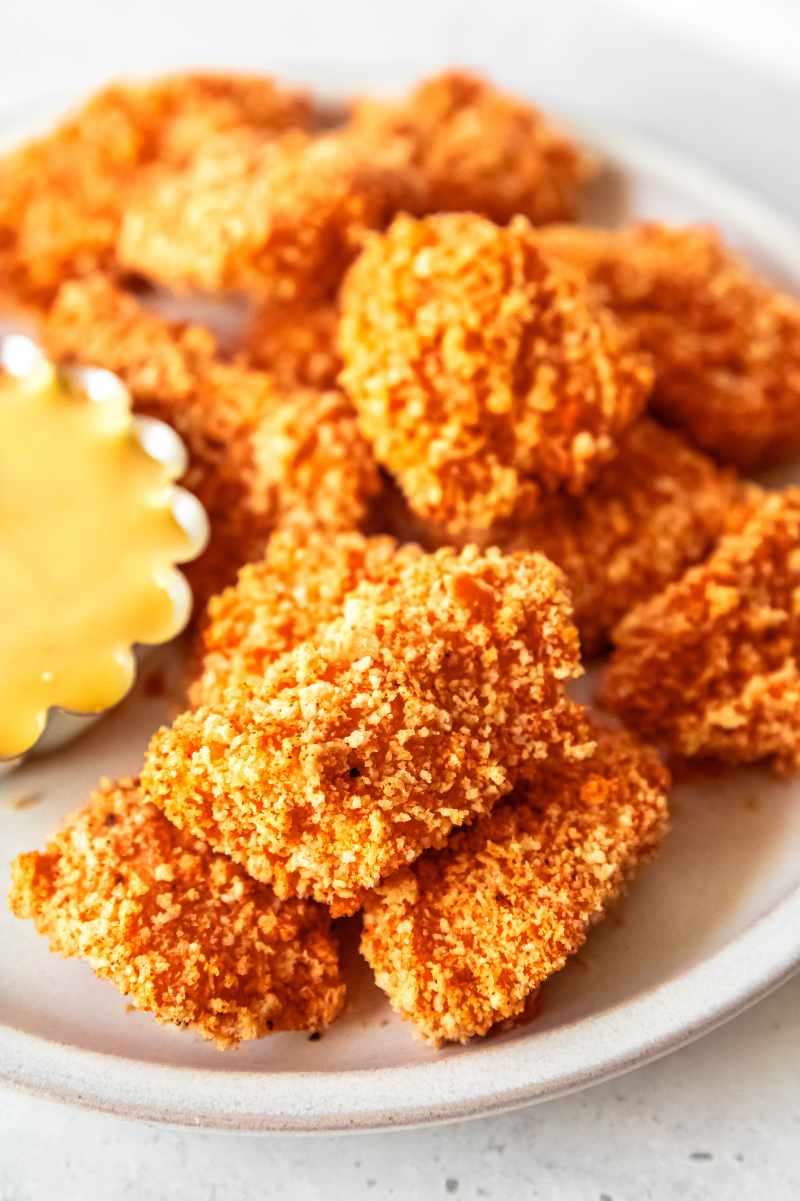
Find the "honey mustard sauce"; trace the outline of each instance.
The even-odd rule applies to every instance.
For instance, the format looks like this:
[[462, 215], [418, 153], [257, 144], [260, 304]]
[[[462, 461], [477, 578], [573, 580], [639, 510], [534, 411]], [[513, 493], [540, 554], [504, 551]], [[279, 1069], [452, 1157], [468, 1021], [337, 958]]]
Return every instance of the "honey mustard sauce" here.
[[179, 632], [187, 617], [187, 584], [174, 565], [197, 553], [172, 511], [174, 471], [150, 456], [137, 439], [124, 389], [93, 399], [44, 362], [22, 379], [0, 372], [0, 758], [12, 758], [31, 747], [43, 730], [52, 706], [83, 713], [96, 713], [120, 701], [134, 677], [133, 643], [163, 643]]

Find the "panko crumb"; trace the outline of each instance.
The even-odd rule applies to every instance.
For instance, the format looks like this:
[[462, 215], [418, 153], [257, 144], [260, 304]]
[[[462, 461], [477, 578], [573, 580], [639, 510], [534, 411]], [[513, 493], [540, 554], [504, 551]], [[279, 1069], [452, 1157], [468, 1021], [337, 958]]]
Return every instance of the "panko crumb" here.
[[218, 703], [185, 713], [151, 740], [142, 777], [142, 789], [169, 817], [242, 864], [256, 878], [272, 884], [279, 895], [310, 895], [330, 905], [335, 916], [357, 910], [367, 889], [429, 847], [442, 844], [452, 828], [488, 811], [514, 784], [522, 770], [561, 743], [569, 754], [586, 753], [582, 719], [563, 693], [566, 680], [580, 673], [578, 642], [560, 572], [539, 554], [506, 556], [469, 550], [414, 557], [382, 582], [363, 581], [345, 600], [342, 616], [276, 661], [260, 682], [231, 688]]
[[[642, 418], [620, 436], [618, 456], [602, 468], [593, 484], [579, 498], [559, 493], [546, 498], [531, 516], [514, 514], [485, 531], [470, 531], [454, 540], [499, 546], [502, 551], [539, 550], [563, 570], [569, 586], [584, 659], [593, 657], [607, 650], [613, 629], [631, 608], [652, 596], [709, 553], [720, 536], [729, 529], [748, 502], [750, 490], [730, 469], [723, 469], [693, 447], [677, 432], [667, 430], [654, 420]], [[430, 549], [454, 541], [442, 527], [415, 517], [394, 490], [386, 489], [380, 498], [383, 527], [401, 540], [411, 539]]]
[[602, 701], [626, 723], [681, 757], [703, 756], [734, 764], [769, 759], [783, 772], [800, 768], [800, 488], [776, 494], [763, 494], [739, 530], [726, 536], [706, 563], [688, 570], [681, 579], [629, 614], [615, 631], [616, 646], [602, 688]]
[[615, 231], [563, 226], [542, 231], [542, 245], [586, 273], [599, 299], [613, 309], [652, 355], [657, 369], [651, 407], [666, 423], [682, 427], [694, 443], [720, 460], [750, 471], [794, 456], [800, 449], [800, 301], [759, 279], [752, 270], [727, 248], [716, 231], [703, 227], [673, 228], [652, 223]]
[[594, 162], [571, 138], [538, 109], [465, 70], [450, 70], [420, 82], [405, 100], [391, 102], [373, 98], [362, 99], [353, 106], [350, 132], [380, 147], [392, 142], [404, 144], [410, 161], [422, 178], [422, 206], [426, 212], [471, 210], [503, 224], [519, 213], [537, 223], [570, 219], [576, 214], [581, 187], [594, 171]]
[[190, 1028], [223, 1049], [277, 1030], [317, 1031], [331, 1024], [343, 1007], [345, 992], [327, 912], [312, 902], [294, 900], [279, 902], [269, 888], [252, 880], [241, 868], [169, 823], [160, 811], [143, 799], [134, 780], [105, 781], [81, 811], [70, 819], [43, 852], [20, 854], [13, 864], [10, 903], [16, 917], [30, 918], [57, 954], [85, 959], [99, 977], [110, 980], [135, 1008], [152, 1013], [160, 1022]]
[[466, 830], [456, 832], [442, 850], [431, 851], [381, 885], [366, 901], [361, 949], [395, 1010], [414, 1024], [417, 1033], [430, 1043], [464, 1042], [524, 1013], [532, 993], [582, 947], [589, 931], [621, 893], [633, 870], [653, 855], [666, 831], [669, 777], [655, 753], [633, 742], [626, 734], [595, 730], [596, 750], [582, 760], [548, 757], [516, 790], [515, 795]]
[[183, 437], [191, 462], [183, 483], [202, 500], [211, 521], [211, 539], [206, 553], [186, 567], [198, 605], [234, 580], [240, 565], [261, 555], [274, 522], [275, 498], [272, 490], [260, 477], [254, 454], [253, 435], [266, 413], [276, 405], [278, 396], [269, 375], [219, 360], [216, 340], [204, 327], [168, 321], [150, 311], [107, 277], [97, 275], [63, 285], [50, 311], [42, 317], [38, 333], [47, 351], [57, 360], [76, 361], [110, 369], [119, 375], [131, 391], [135, 410], [164, 420]]
[[485, 528], [520, 505], [533, 509], [543, 493], [562, 488], [580, 494], [616, 451], [616, 438], [643, 408], [653, 379], [649, 359], [635, 350], [612, 314], [592, 300], [582, 276], [540, 253], [537, 233], [523, 217], [502, 228], [474, 214], [441, 214], [420, 221], [399, 216], [385, 235], [373, 235], [342, 286], [339, 344], [345, 366], [340, 378], [379, 461], [396, 477], [412, 508], [451, 530]]
[[291, 648], [314, 637], [317, 631], [340, 616], [346, 596], [364, 580], [388, 580], [392, 573], [424, 552], [411, 544], [400, 548], [392, 537], [366, 537], [358, 533], [277, 531], [270, 539], [264, 558], [241, 568], [236, 584], [210, 600], [199, 637], [194, 666], [196, 675], [188, 695], [193, 708], [214, 703], [233, 684], [255, 683], [262, 678], [267, 668]]
[[338, 132], [312, 136], [297, 130], [268, 141], [245, 130], [210, 138], [185, 168], [154, 170], [125, 211], [117, 249], [123, 267], [174, 289], [248, 293], [281, 302], [324, 299], [332, 294], [368, 230], [384, 226], [396, 210], [400, 193], [400, 178], [409, 175], [408, 168], [395, 166], [387, 155], [367, 155]]
[[508, 522], [496, 540], [503, 550], [537, 549], [562, 568], [570, 589], [584, 657], [594, 657], [607, 649], [615, 627], [628, 611], [680, 576], [685, 568], [705, 558], [730, 523], [738, 505], [746, 503], [747, 490], [732, 471], [721, 468], [679, 436], [646, 417], [620, 436], [619, 451], [583, 496], [549, 496], [529, 521]]
[[263, 137], [314, 123], [313, 107], [306, 93], [281, 86], [264, 75], [187, 74], [167, 77], [145, 84], [113, 84], [99, 92], [51, 133], [6, 156], [0, 163], [0, 281], [6, 300], [37, 307], [47, 304], [63, 280], [114, 266], [116, 240], [124, 209], [134, 183], [155, 164], [182, 165], [215, 133], [244, 128]]
[[253, 434], [253, 453], [260, 485], [272, 489], [274, 497], [274, 522], [277, 527], [325, 528], [333, 531], [363, 528], [369, 522], [374, 498], [380, 493], [381, 483], [378, 465], [371, 447], [360, 431], [352, 404], [342, 392], [335, 390], [296, 389], [286, 393], [266, 412]]
[[283, 304], [267, 303], [258, 305], [244, 332], [242, 354], [249, 365], [269, 372], [277, 386], [288, 389], [299, 387], [325, 390], [335, 386], [341, 365], [336, 342], [338, 326], [338, 308], [333, 302]]

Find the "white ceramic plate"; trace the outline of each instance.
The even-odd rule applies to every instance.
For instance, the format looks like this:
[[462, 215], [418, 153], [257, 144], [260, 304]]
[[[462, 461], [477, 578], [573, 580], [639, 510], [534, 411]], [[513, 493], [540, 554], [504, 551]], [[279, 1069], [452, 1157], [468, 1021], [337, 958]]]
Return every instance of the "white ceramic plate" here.
[[[786, 979], [800, 965], [800, 783], [776, 781], [761, 771], [745, 771], [678, 788], [674, 800], [674, 830], [659, 861], [642, 876], [623, 905], [591, 938], [581, 955], [543, 990], [542, 1012], [533, 1025], [470, 1045], [436, 1052], [413, 1039], [410, 1027], [393, 1016], [358, 956], [350, 930], [351, 1000], [343, 1019], [318, 1042], [299, 1035], [277, 1035], [224, 1055], [187, 1033], [161, 1027], [147, 1015], [128, 1013], [123, 999], [81, 962], [57, 960], [29, 924], [0, 913], [0, 1079], [48, 1097], [130, 1117], [183, 1125], [251, 1131], [324, 1131], [394, 1127], [479, 1115], [553, 1097], [621, 1073], [686, 1043], [737, 1013]], [[626, 136], [584, 128], [585, 138], [619, 169], [614, 183], [597, 188], [593, 210], [617, 221], [632, 217], [714, 221], [765, 272], [800, 291], [800, 236], [760, 203], [707, 172]], [[65, 813], [78, 805], [101, 774], [135, 773], [148, 735], [167, 707], [138, 693], [66, 752], [29, 765], [0, 786], [0, 868], [5, 876], [14, 853], [41, 845]], [[18, 113], [4, 132], [19, 136], [26, 131]], [[38, 798], [22, 808], [12, 806], [21, 796]]]

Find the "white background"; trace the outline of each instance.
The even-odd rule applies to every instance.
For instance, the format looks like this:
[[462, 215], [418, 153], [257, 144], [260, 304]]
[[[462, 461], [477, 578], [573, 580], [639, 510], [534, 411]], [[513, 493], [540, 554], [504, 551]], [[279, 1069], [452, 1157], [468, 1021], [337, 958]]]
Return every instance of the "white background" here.
[[[475, 1198], [611, 1201], [724, 1199], [786, 1201], [800, 1196], [800, 977], [723, 1030], [655, 1065], [586, 1093], [502, 1118], [414, 1133], [305, 1140], [245, 1138], [151, 1129], [71, 1111], [17, 1095], [0, 1094], [0, 1201], [252, 1201], [256, 1199]], [[588, 0], [406, 0], [390, 4], [341, 0], [337, 3], [182, 0], [0, 0], [0, 105], [127, 71], [146, 72], [170, 65], [282, 66], [320, 61], [340, 63], [345, 82], [349, 64], [381, 63], [381, 73], [460, 62], [485, 69], [568, 113], [608, 118], [696, 156], [759, 191], [800, 221], [800, 6], [793, 0]]]

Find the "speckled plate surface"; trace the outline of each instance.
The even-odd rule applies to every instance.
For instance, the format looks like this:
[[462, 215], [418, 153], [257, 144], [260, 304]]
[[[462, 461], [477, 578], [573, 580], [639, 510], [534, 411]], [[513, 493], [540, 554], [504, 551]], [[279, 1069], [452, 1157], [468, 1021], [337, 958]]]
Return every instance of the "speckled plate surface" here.
[[[436, 1052], [413, 1039], [409, 1026], [394, 1017], [357, 956], [355, 929], [345, 931], [352, 999], [344, 1016], [320, 1041], [282, 1034], [223, 1055], [186, 1032], [162, 1028], [146, 1015], [127, 1013], [124, 999], [80, 962], [55, 959], [30, 926], [0, 911], [0, 1079], [41, 1095], [132, 1118], [240, 1131], [338, 1131], [398, 1127], [479, 1115], [553, 1097], [629, 1070], [697, 1037], [750, 1005], [786, 979], [800, 964], [800, 781], [779, 782], [756, 770], [713, 776], [676, 789], [673, 832], [660, 859], [637, 881], [625, 902], [592, 936], [579, 957], [543, 990], [539, 1016], [528, 1026], [463, 1047]], [[614, 167], [596, 187], [586, 216], [617, 223], [632, 217], [714, 221], [765, 273], [800, 292], [800, 235], [761, 203], [707, 172], [624, 135], [583, 125], [584, 136]], [[0, 785], [0, 873], [7, 879], [9, 861], [18, 851], [40, 845], [65, 814], [78, 805], [101, 775], [135, 772], [149, 732], [166, 713], [169, 704], [140, 690], [76, 744], [54, 757], [31, 763]], [[0, 135], [18, 138], [55, 111], [52, 103], [0, 118]], [[351, 83], [356, 90], [371, 82], [364, 72]], [[800, 477], [800, 468], [782, 471], [782, 481]]]

